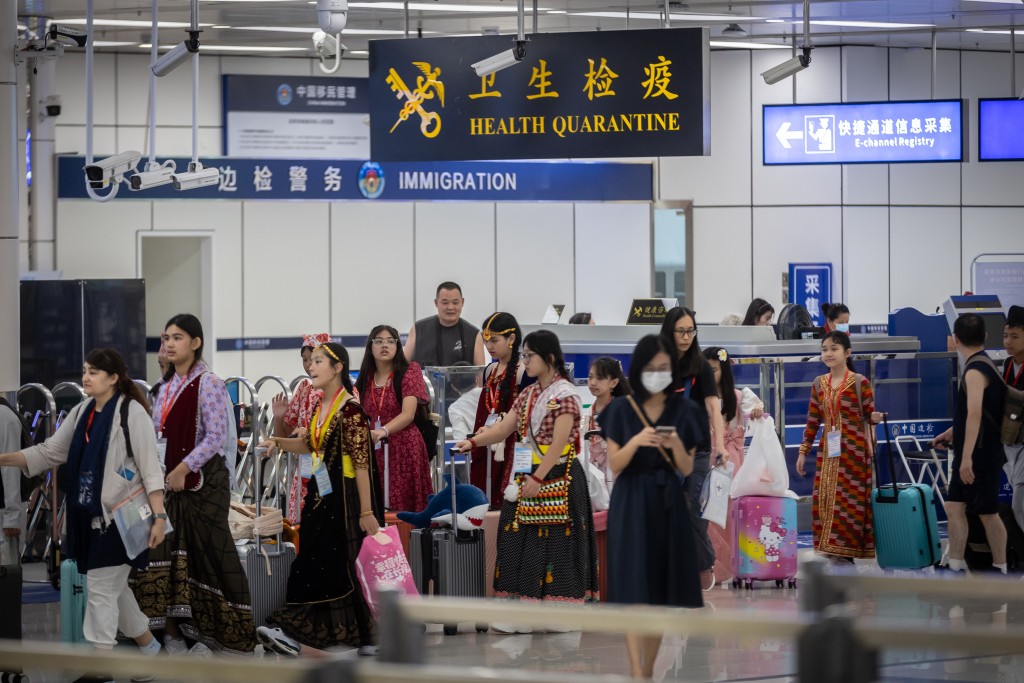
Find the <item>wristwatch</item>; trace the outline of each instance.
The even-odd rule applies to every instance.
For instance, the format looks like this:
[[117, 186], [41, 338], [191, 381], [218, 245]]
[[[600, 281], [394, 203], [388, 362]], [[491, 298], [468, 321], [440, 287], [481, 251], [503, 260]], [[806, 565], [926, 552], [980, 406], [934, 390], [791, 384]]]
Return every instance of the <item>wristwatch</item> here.
[[165, 513], [155, 513], [154, 516], [155, 519], [161, 519], [165, 521], [169, 521], [169, 516]]

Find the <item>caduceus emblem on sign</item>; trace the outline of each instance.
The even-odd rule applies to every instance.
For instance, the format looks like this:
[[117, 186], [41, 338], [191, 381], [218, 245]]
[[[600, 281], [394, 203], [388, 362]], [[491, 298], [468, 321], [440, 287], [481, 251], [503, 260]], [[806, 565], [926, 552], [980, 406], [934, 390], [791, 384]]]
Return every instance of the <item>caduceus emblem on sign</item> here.
[[439, 134], [441, 127], [441, 118], [437, 112], [427, 111], [424, 107], [424, 102], [436, 98], [444, 108], [444, 84], [438, 79], [441, 73], [441, 68], [433, 68], [428, 62], [412, 62], [413, 66], [417, 67], [422, 74], [417, 76], [415, 90], [409, 88], [403, 79], [394, 68], [390, 69], [386, 81], [399, 100], [406, 99], [397, 120], [389, 132], [393, 132], [402, 123], [407, 120], [415, 113], [421, 118], [420, 129], [425, 138], [434, 138]]

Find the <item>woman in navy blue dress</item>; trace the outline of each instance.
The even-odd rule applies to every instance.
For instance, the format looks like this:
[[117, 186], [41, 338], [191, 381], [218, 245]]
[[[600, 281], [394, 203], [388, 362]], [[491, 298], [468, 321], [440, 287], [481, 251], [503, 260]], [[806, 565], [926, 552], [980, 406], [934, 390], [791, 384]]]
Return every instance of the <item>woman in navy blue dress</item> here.
[[[684, 492], [683, 480], [693, 469], [695, 449], [700, 437], [699, 412], [692, 401], [674, 392], [674, 351], [663, 338], [651, 334], [639, 341], [631, 359], [629, 379], [636, 396], [616, 398], [599, 418], [608, 446], [608, 461], [617, 478], [610, 502], [608, 522], [607, 601], [615, 603], [645, 604], [695, 608], [703, 605], [691, 520]], [[632, 676], [650, 679], [662, 637], [626, 634]]]

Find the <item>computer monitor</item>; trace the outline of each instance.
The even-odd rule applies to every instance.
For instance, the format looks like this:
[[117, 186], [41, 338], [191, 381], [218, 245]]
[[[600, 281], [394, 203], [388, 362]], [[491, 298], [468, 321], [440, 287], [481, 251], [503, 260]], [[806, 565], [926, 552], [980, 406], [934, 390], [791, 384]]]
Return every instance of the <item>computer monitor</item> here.
[[1006, 323], [1006, 314], [997, 295], [953, 295], [943, 305], [950, 331], [952, 332], [956, 319], [962, 315], [972, 313], [979, 315], [984, 321], [986, 332], [986, 349], [1001, 350], [1003, 334]]

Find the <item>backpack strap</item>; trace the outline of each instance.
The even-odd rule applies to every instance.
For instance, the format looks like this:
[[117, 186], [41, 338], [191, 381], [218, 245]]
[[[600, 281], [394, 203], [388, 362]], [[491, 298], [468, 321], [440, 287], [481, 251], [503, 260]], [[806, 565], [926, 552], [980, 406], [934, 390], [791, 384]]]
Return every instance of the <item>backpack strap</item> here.
[[132, 400], [126, 396], [122, 398], [122, 402], [120, 408], [120, 425], [125, 438], [127, 457], [134, 461], [134, 456], [130, 436], [130, 432], [128, 422], [128, 416], [130, 405]]

